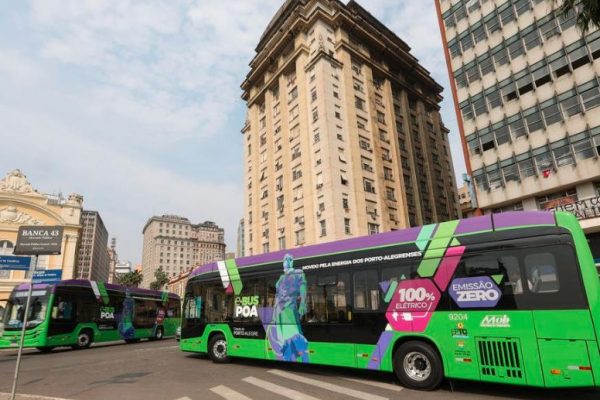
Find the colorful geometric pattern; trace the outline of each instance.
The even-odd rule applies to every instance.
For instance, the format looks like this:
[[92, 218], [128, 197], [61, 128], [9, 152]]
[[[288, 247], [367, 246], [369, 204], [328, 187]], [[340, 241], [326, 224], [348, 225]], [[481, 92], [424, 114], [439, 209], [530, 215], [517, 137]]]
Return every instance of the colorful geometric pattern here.
[[98, 302], [101, 302], [106, 305], [109, 303], [109, 297], [104, 283], [102, 282], [90, 281], [90, 284], [93, 291]]
[[218, 261], [217, 266], [221, 279], [223, 286], [225, 289], [227, 294], [231, 295], [232, 294], [239, 295], [243, 288], [243, 284], [241, 280], [237, 266], [234, 259], [230, 259], [225, 261]]

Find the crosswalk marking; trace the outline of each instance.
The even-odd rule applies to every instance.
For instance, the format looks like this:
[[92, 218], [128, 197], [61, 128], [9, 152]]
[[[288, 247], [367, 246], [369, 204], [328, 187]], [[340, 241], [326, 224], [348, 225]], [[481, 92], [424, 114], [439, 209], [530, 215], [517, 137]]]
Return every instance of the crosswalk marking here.
[[251, 376], [241, 379], [246, 382], [279, 395], [293, 400], [319, 400], [319, 399], [309, 395], [278, 385]]
[[389, 400], [388, 398], [364, 392], [359, 391], [310, 378], [305, 377], [279, 370], [269, 370], [268, 372], [285, 378], [331, 391], [362, 400]]
[[403, 390], [403, 387], [392, 384], [390, 384], [382, 382], [350, 378], [343, 378], [343, 379], [354, 382], [358, 383], [372, 386], [377, 387], [388, 390], [399, 392]]
[[252, 399], [223, 385], [219, 385], [210, 389], [211, 391], [224, 398], [228, 400], [252, 400]]

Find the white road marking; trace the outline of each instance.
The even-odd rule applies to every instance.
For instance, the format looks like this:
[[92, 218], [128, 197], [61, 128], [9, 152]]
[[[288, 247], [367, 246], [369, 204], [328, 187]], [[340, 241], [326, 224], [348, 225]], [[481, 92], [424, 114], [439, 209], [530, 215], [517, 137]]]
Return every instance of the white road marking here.
[[252, 400], [252, 399], [223, 385], [222, 385], [211, 388], [210, 390], [220, 396], [228, 400]]
[[306, 377], [297, 375], [279, 370], [269, 370], [268, 372], [285, 378], [324, 389], [341, 394], [363, 400], [389, 400], [388, 398], [364, 392], [347, 388], [347, 387], [340, 386]]
[[294, 400], [319, 400], [319, 399], [309, 395], [278, 385], [251, 376], [241, 379], [246, 382], [266, 390], [277, 394], [284, 397]]
[[358, 383], [372, 386], [377, 387], [388, 390], [399, 392], [403, 390], [403, 387], [396, 385], [382, 382], [350, 378], [343, 378], [343, 379], [354, 382]]
[[192, 399], [186, 396], [182, 397], [178, 399], [175, 400], [192, 400]]

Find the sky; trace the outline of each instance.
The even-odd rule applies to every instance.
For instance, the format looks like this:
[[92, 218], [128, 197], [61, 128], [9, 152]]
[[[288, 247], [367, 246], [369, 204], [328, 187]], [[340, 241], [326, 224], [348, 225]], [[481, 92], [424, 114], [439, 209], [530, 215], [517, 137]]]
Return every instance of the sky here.
[[[142, 228], [151, 215], [176, 214], [187, 217], [194, 223], [210, 220], [225, 228], [226, 251], [236, 251], [237, 225], [243, 214], [242, 128], [245, 120], [245, 107], [239, 87], [247, 73], [258, 39], [283, 0], [24, 0], [0, 2], [0, 141], [1, 145], [0, 176], [16, 168], [21, 169], [35, 188], [44, 193], [78, 193], [84, 196], [84, 209], [99, 211], [111, 237], [116, 237], [119, 259], [140, 263], [142, 253]], [[443, 87], [442, 119], [448, 128], [456, 176], [465, 169], [433, 0], [361, 0], [360, 4], [392, 30], [412, 48], [411, 52]]]

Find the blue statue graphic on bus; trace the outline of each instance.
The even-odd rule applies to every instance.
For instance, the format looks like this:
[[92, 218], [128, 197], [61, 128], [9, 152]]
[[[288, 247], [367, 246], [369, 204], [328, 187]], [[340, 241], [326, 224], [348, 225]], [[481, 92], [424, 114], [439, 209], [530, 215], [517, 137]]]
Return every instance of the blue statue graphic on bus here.
[[276, 354], [278, 359], [286, 361], [295, 361], [299, 359], [303, 362], [308, 363], [308, 342], [303, 334], [300, 321], [306, 310], [306, 279], [303, 271], [293, 269], [293, 256], [286, 254], [283, 262], [284, 272], [276, 282], [276, 294], [271, 323], [268, 326], [267, 336], [272, 347]]
[[123, 308], [120, 320], [118, 325], [118, 329], [120, 336], [124, 339], [135, 339], [135, 329], [133, 325], [134, 313], [135, 300], [132, 298], [129, 290], [126, 290], [126, 296], [123, 302]]

